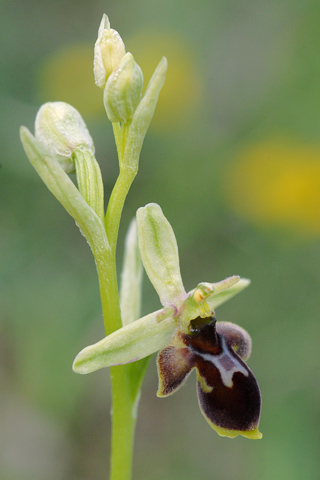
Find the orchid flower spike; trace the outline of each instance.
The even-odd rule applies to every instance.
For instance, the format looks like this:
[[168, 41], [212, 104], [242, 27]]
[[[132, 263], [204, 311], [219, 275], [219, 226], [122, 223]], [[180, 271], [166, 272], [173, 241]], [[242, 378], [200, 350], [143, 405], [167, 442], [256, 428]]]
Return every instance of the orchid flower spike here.
[[200, 409], [209, 424], [222, 436], [235, 437], [239, 435], [254, 439], [263, 437], [258, 428], [261, 405], [260, 391], [255, 377], [244, 361], [248, 359], [251, 351], [251, 340], [249, 334], [242, 328], [232, 323], [216, 321], [215, 308], [249, 285], [249, 280], [233, 276], [217, 283], [201, 283], [189, 293], [185, 291], [180, 273], [177, 243], [171, 226], [157, 204], [149, 204], [137, 211], [137, 224], [139, 247], [142, 262], [149, 278], [158, 294], [163, 308], [126, 325], [97, 343], [82, 350], [74, 360], [73, 368], [75, 372], [84, 374], [106, 367], [133, 362], [158, 351], [159, 397], [165, 397], [175, 392], [185, 381], [193, 369], [197, 373], [197, 391]]

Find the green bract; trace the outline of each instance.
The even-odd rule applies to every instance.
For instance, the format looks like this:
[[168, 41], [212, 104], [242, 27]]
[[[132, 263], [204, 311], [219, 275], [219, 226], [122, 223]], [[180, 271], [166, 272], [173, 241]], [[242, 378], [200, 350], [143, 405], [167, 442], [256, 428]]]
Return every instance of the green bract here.
[[129, 227], [125, 242], [125, 252], [121, 280], [120, 302], [122, 322], [123, 325], [127, 325], [138, 319], [140, 315], [143, 267], [142, 265], [138, 246], [136, 221], [133, 219]]
[[143, 143], [144, 139], [153, 116], [160, 92], [164, 82], [167, 68], [167, 60], [163, 56], [149, 82], [142, 98], [135, 110], [132, 118], [129, 124], [125, 123], [115, 123], [114, 128], [117, 147], [119, 154], [120, 169], [130, 169], [135, 175], [139, 167], [137, 162]]

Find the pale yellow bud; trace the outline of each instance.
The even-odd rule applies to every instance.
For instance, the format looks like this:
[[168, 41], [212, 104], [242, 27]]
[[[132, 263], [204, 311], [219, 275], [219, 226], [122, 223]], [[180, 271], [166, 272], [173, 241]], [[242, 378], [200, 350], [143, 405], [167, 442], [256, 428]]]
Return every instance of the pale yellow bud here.
[[107, 15], [104, 14], [98, 31], [98, 37], [94, 49], [94, 70], [95, 82], [98, 87], [104, 88], [107, 80], [110, 75], [118, 66], [122, 58], [125, 54], [125, 46], [118, 32], [110, 28], [110, 24]]

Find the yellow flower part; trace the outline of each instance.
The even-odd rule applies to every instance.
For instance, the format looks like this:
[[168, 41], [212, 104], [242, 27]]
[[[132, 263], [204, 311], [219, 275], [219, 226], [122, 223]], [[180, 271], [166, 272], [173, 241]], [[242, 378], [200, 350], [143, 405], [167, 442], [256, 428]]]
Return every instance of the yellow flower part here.
[[[151, 124], [151, 128], [166, 131], [185, 126], [187, 121], [193, 113], [202, 95], [203, 89], [202, 82], [198, 72], [195, 56], [187, 39], [176, 35], [162, 32], [148, 31], [144, 31], [125, 41], [127, 50], [133, 53], [136, 61], [143, 71], [146, 86], [160, 58], [164, 55], [168, 58], [168, 69], [166, 77], [166, 81], [162, 89], [158, 102], [155, 114]], [[148, 41], [144, 41], [147, 37]]]
[[320, 147], [290, 142], [270, 141], [249, 147], [241, 153], [239, 157], [227, 173], [226, 181], [227, 196], [236, 211], [257, 223], [263, 225], [277, 225], [295, 230], [308, 235], [319, 235], [320, 231]]
[[94, 83], [93, 68], [93, 49], [91, 45], [72, 45], [55, 52], [41, 65], [39, 73], [38, 80], [40, 99], [47, 101], [53, 101], [57, 100], [66, 102], [72, 105], [80, 111], [83, 116], [89, 116], [104, 115], [104, 110], [101, 93]]

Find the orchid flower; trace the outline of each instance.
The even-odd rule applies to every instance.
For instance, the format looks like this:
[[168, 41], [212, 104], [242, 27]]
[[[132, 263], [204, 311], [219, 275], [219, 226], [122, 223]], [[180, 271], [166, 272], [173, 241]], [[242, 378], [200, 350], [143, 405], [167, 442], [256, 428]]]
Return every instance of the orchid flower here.
[[139, 249], [143, 265], [149, 278], [158, 294], [163, 308], [137, 320], [123, 322], [124, 326], [95, 344], [84, 348], [74, 360], [73, 369], [76, 373], [89, 373], [104, 367], [134, 362], [158, 351], [159, 397], [165, 397], [175, 392], [185, 381], [192, 370], [196, 370], [197, 380], [197, 391], [200, 409], [209, 424], [222, 436], [235, 437], [239, 435], [254, 439], [263, 437], [258, 428], [261, 405], [260, 391], [255, 377], [244, 361], [248, 359], [251, 352], [251, 340], [249, 334], [242, 328], [230, 322], [217, 322], [215, 312], [216, 308], [247, 286], [250, 282], [237, 276], [232, 276], [217, 283], [201, 283], [194, 289], [187, 293], [184, 288], [180, 272], [177, 242], [172, 227], [157, 204], [149, 204], [137, 211], [137, 225]]

